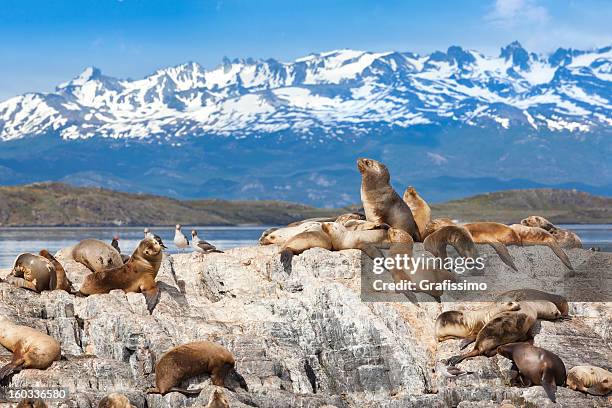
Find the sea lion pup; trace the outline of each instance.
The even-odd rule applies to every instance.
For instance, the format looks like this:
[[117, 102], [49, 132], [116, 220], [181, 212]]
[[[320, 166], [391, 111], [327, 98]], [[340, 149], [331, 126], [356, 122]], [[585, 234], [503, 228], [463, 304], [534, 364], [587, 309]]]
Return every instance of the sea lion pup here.
[[23, 400], [19, 402], [16, 408], [46, 408], [48, 407], [44, 401], [39, 399], [23, 399]]
[[118, 267], [124, 264], [120, 254], [115, 248], [103, 241], [95, 239], [86, 239], [81, 241], [72, 248], [72, 258], [85, 266], [93, 272], [99, 272], [108, 269]]
[[561, 386], [565, 384], [566, 380], [566, 370], [563, 361], [555, 354], [542, 348], [534, 346], [525, 342], [520, 342], [501, 345], [497, 348], [497, 353], [513, 361], [513, 371], [518, 371], [517, 381], [523, 386], [542, 385], [548, 397], [552, 402], [556, 402], [555, 394], [557, 385]]
[[63, 267], [59, 261], [51, 254], [46, 249], [42, 249], [38, 254], [50, 261], [53, 265], [56, 274], [51, 274], [50, 289], [53, 290], [63, 290], [70, 293], [73, 291], [72, 284], [68, 278]]
[[438, 219], [433, 219], [427, 224], [425, 228], [424, 233], [421, 238], [424, 240], [427, 236], [441, 228], [447, 226], [458, 225], [454, 221], [449, 218], [436, 218]]
[[473, 349], [466, 353], [448, 358], [447, 365], [455, 365], [467, 359], [482, 355], [489, 357], [495, 355], [497, 351], [497, 347], [504, 344], [527, 340], [530, 336], [530, 331], [537, 319], [536, 313], [531, 309], [523, 310], [522, 304], [519, 310], [502, 312], [494, 316], [491, 320], [486, 323], [478, 333], [475, 340]]
[[425, 230], [431, 219], [431, 209], [424, 199], [419, 195], [413, 186], [409, 186], [405, 191], [403, 196], [403, 200], [409, 207], [412, 213], [418, 229], [422, 239], [424, 239]]
[[26, 326], [17, 325], [5, 318], [0, 318], [0, 344], [13, 353], [11, 361], [6, 365], [0, 368], [0, 380], [12, 373], [25, 368], [31, 368], [44, 370], [50, 366], [54, 361], [59, 360], [61, 351], [59, 342], [52, 337], [48, 335]]
[[353, 213], [349, 213], [343, 214], [339, 216], [335, 219], [335, 222], [337, 222], [341, 224], [345, 224], [347, 221], [356, 220], [364, 220], [366, 219], [365, 215], [360, 213], [355, 212]]
[[560, 228], [555, 225], [545, 218], [540, 216], [530, 216], [520, 221], [520, 224], [531, 227], [538, 227], [550, 232], [562, 248], [583, 248], [582, 243], [578, 235], [568, 230]]
[[156, 387], [147, 391], [149, 393], [155, 393], [164, 394], [174, 391], [186, 394], [197, 394], [202, 390], [188, 390], [179, 387], [182, 381], [191, 377], [205, 373], [210, 374], [212, 384], [221, 387], [225, 387], [225, 379], [228, 375], [234, 378], [244, 390], [249, 390], [245, 381], [235, 370], [235, 359], [231, 352], [221, 345], [207, 341], [197, 341], [175, 347], [166, 352], [155, 365], [155, 383]]
[[17, 287], [22, 287], [39, 293], [45, 290], [49, 290], [51, 282], [55, 280], [55, 269], [52, 263], [44, 257], [29, 253], [23, 253], [18, 255], [14, 262], [12, 270], [10, 274], [6, 279], [7, 282]]
[[308, 222], [292, 227], [287, 227], [265, 230], [258, 242], [262, 245], [268, 245], [272, 244], [283, 245], [291, 238], [303, 232], [308, 231], [321, 230], [321, 223], [317, 222]]
[[312, 222], [332, 222], [336, 220], [336, 217], [312, 217], [314, 218], [310, 218], [298, 221], [293, 222], [288, 224], [287, 227], [291, 227], [298, 226], [305, 223]]
[[331, 250], [332, 248], [332, 242], [330, 236], [321, 229], [319, 223], [319, 228], [314, 228], [310, 230], [299, 233], [286, 241], [281, 247], [279, 252], [281, 261], [286, 271], [290, 271], [293, 256], [298, 255], [307, 250], [316, 247]]
[[513, 261], [513, 259], [505, 245], [521, 245], [520, 237], [513, 229], [504, 224], [493, 222], [477, 222], [464, 224], [463, 227], [467, 229], [471, 235], [474, 242], [480, 244], [488, 244], [493, 248], [504, 263], [516, 271], [518, 270]]
[[229, 408], [230, 406], [226, 396], [222, 389], [215, 389], [211, 395], [208, 403], [205, 408]]
[[[503, 312], [516, 311], [520, 309], [520, 303], [513, 301], [505, 301], [503, 302], [496, 302], [484, 307], [473, 310], [449, 311], [444, 312], [439, 315], [436, 320], [435, 326], [436, 340], [440, 342], [451, 339], [458, 339], [475, 340], [479, 331], [495, 316]], [[464, 347], [462, 341], [462, 349], [470, 343], [466, 343]]]
[[362, 176], [361, 191], [361, 198], [367, 220], [377, 223], [390, 225], [392, 227], [406, 231], [411, 234], [415, 242], [420, 242], [421, 238], [411, 210], [390, 185], [390, 175], [386, 166], [375, 160], [362, 158], [357, 161], [358, 168]]
[[504, 300], [525, 301], [548, 301], [553, 303], [558, 309], [562, 316], [568, 316], [569, 308], [566, 298], [560, 295], [549, 293], [534, 289], [529, 289], [520, 289], [503, 292], [494, 299], [498, 301]]
[[448, 258], [447, 253], [446, 246], [450, 245], [454, 247], [461, 257], [476, 259], [478, 256], [478, 252], [470, 234], [466, 229], [460, 226], [448, 225], [450, 226], [445, 226], [430, 234], [424, 239], [424, 249], [431, 253], [435, 256], [444, 259]]
[[98, 405], [98, 408], [135, 408], [135, 406], [131, 404], [129, 400], [125, 395], [118, 393], [112, 393], [101, 399]]
[[513, 224], [509, 226], [520, 237], [520, 245], [543, 245], [548, 246], [563, 263], [566, 267], [572, 271], [575, 271], [566, 253], [562, 250], [554, 237], [550, 233], [543, 229], [538, 227], [529, 227], [519, 224]]
[[567, 374], [567, 385], [570, 389], [597, 396], [606, 396], [612, 392], [612, 374], [611, 372], [599, 367], [586, 365], [588, 366], [576, 366], [569, 370]]
[[86, 276], [79, 292], [84, 295], [101, 294], [108, 293], [114, 289], [121, 289], [127, 292], [139, 292], [143, 294], [145, 298], [149, 312], [152, 313], [158, 301], [159, 293], [155, 280], [162, 261], [162, 246], [153, 238], [147, 238], [142, 240], [126, 264], [114, 268], [92, 273]]

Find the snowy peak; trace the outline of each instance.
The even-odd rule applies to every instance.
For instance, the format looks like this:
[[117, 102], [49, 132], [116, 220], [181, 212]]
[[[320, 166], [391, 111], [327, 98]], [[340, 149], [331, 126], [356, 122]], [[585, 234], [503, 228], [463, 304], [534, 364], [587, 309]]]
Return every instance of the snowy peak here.
[[206, 69], [194, 61], [159, 70], [141, 79], [118, 79], [105, 75], [96, 67], [89, 67], [73, 79], [58, 86], [54, 93], [22, 95], [0, 103], [0, 141], [54, 133], [65, 139], [97, 137], [153, 139], [171, 139], [194, 136], [217, 135], [241, 137], [283, 131], [307, 139], [323, 136], [341, 138], [397, 127], [403, 128], [426, 124], [442, 125], [453, 123], [484, 128], [505, 129], [517, 126], [558, 131], [585, 132], [612, 126], [612, 47], [586, 51], [561, 48], [549, 55], [529, 53], [518, 41], [501, 48], [499, 56], [489, 56], [454, 45], [445, 50], [423, 55], [407, 52], [372, 52], [344, 49], [312, 54], [290, 62], [244, 58], [231, 60], [225, 57], [216, 68]]

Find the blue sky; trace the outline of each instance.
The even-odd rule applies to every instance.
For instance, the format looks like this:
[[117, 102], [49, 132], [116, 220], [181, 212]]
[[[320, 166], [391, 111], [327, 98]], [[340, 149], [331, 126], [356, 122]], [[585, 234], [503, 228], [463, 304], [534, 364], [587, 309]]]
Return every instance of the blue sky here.
[[139, 78], [159, 68], [193, 60], [212, 68], [225, 56], [234, 57], [274, 58], [286, 61], [314, 52], [343, 48], [383, 51], [389, 50], [429, 52], [455, 44], [497, 55], [499, 47], [517, 39], [529, 50], [545, 52], [561, 47], [587, 48], [612, 44], [612, 2], [605, 0], [490, 0], [438, 1], [312, 0], [302, 1], [252, 0], [176, 1], [146, 0], [70, 0], [56, 1], [2, 0], [0, 4], [0, 100], [28, 91], [52, 91], [55, 85], [73, 77], [90, 65], [99, 67], [106, 75]]

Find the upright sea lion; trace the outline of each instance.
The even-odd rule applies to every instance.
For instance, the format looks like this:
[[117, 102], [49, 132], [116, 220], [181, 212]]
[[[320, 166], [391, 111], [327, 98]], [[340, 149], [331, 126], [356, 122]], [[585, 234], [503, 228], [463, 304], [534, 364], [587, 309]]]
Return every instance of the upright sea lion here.
[[517, 269], [509, 252], [506, 245], [520, 245], [521, 241], [519, 235], [509, 227], [503, 224], [494, 222], [478, 222], [474, 223], [462, 224], [470, 233], [474, 242], [480, 244], [488, 244], [494, 249], [503, 262], [516, 271]]
[[231, 352], [221, 345], [207, 341], [197, 341], [175, 347], [166, 352], [155, 365], [155, 388], [146, 392], [165, 394], [172, 391], [184, 393], [198, 393], [202, 390], [187, 390], [180, 387], [181, 382], [188, 378], [205, 373], [210, 374], [213, 385], [224, 387], [226, 376], [230, 375], [246, 390], [248, 390], [246, 382], [235, 370], [235, 359]]
[[260, 245], [268, 245], [273, 244], [282, 245], [291, 238], [303, 232], [308, 231], [321, 230], [321, 223], [317, 222], [308, 222], [296, 226], [290, 227], [278, 228], [273, 230], [271, 229], [266, 230], [259, 239]]
[[84, 265], [93, 272], [100, 272], [104, 270], [118, 267], [123, 265], [124, 263], [119, 252], [109, 244], [100, 240], [94, 239], [85, 239], [73, 247], [72, 252], [72, 258], [76, 261]]
[[359, 213], [355, 212], [356, 213], [349, 213], [343, 214], [339, 216], [335, 219], [335, 222], [337, 222], [341, 224], [345, 224], [347, 221], [354, 220], [365, 220], [366, 218], [364, 214]]
[[293, 256], [298, 255], [307, 250], [316, 247], [331, 250], [332, 248], [332, 242], [330, 236], [319, 228], [312, 228], [314, 229], [301, 232], [287, 240], [280, 248], [280, 254], [281, 262], [286, 270], [290, 269]]
[[449, 358], [447, 362], [448, 365], [455, 365], [466, 359], [482, 355], [491, 357], [497, 353], [497, 347], [504, 344], [527, 340], [530, 336], [530, 331], [536, 321], [536, 315], [531, 311], [527, 311], [519, 310], [513, 311], [502, 312], [493, 317], [490, 321], [486, 323], [478, 333], [472, 351]]
[[226, 396], [222, 389], [218, 388], [214, 390], [209, 399], [209, 401], [205, 408], [230, 408], [230, 406]]
[[450, 245], [454, 247], [461, 257], [475, 259], [478, 257], [478, 252], [470, 234], [466, 229], [460, 226], [451, 225], [445, 226], [430, 234], [424, 239], [424, 248], [435, 256], [444, 259], [448, 258], [446, 246]]
[[162, 261], [162, 246], [153, 238], [146, 238], [141, 241], [127, 263], [118, 267], [104, 270], [87, 275], [79, 291], [82, 295], [87, 295], [108, 293], [114, 289], [121, 289], [127, 292], [141, 292], [145, 298], [149, 312], [152, 312], [156, 305], [159, 297], [159, 292], [155, 280]]
[[390, 225], [392, 227], [406, 231], [411, 234], [414, 241], [420, 242], [421, 238], [411, 210], [390, 185], [390, 175], [388, 170], [385, 165], [375, 160], [362, 158], [357, 161], [358, 168], [362, 176], [361, 193], [361, 198], [367, 220], [377, 223]]
[[6, 279], [7, 282], [13, 284], [14, 286], [26, 288], [40, 293], [44, 290], [49, 290], [51, 282], [55, 280], [56, 271], [52, 263], [44, 257], [29, 253], [22, 253], [15, 259], [11, 273]]
[[612, 373], [609, 371], [599, 367], [593, 366], [574, 366], [567, 374], [567, 384], [568, 388], [589, 394], [599, 396], [606, 396], [612, 392]]
[[564, 229], [558, 227], [545, 218], [540, 216], [530, 216], [522, 220], [520, 224], [531, 227], [538, 227], [550, 232], [562, 248], [583, 248], [582, 243], [578, 235], [571, 231]]
[[450, 339], [475, 339], [479, 331], [495, 316], [503, 312], [516, 311], [520, 309], [520, 303], [512, 301], [506, 301], [504, 302], [495, 302], [488, 306], [473, 310], [447, 311], [440, 314], [436, 320], [435, 330], [437, 341], [441, 342]]
[[458, 225], [454, 221], [449, 218], [436, 218], [438, 219], [433, 219], [425, 226], [424, 234], [420, 237], [424, 240], [427, 236], [441, 228], [445, 226], [454, 225]]
[[563, 361], [555, 354], [549, 351], [523, 342], [500, 345], [496, 352], [514, 362], [514, 371], [519, 371], [516, 379], [522, 386], [542, 385], [547, 395], [552, 402], [556, 402], [555, 394], [557, 385], [561, 386], [565, 384], [566, 380], [566, 370]]
[[431, 219], [431, 209], [424, 199], [422, 199], [413, 186], [409, 186], [404, 193], [403, 200], [409, 207], [413, 216], [422, 239], [424, 239], [425, 230]]
[[519, 224], [513, 224], [509, 226], [520, 237], [520, 245], [543, 245], [548, 246], [563, 263], [567, 268], [573, 271], [574, 269], [566, 253], [562, 250], [554, 237], [544, 229], [536, 227], [529, 227]]
[[38, 399], [31, 399], [27, 398], [29, 399], [24, 399], [20, 401], [16, 407], [17, 408], [47, 408], [47, 407], [46, 403], [42, 400]]
[[24, 368], [31, 368], [44, 370], [50, 366], [54, 361], [59, 360], [61, 351], [60, 345], [53, 337], [26, 326], [17, 325], [5, 318], [0, 318], [0, 344], [12, 352], [13, 354], [11, 361], [6, 365], [0, 368], [0, 381], [8, 375]]
[[131, 404], [129, 400], [125, 395], [118, 393], [112, 393], [101, 399], [98, 405], [98, 408], [135, 408], [135, 406]]
[[567, 300], [563, 296], [549, 293], [533, 289], [518, 289], [516, 290], [506, 291], [497, 296], [495, 300], [534, 301], [542, 300], [554, 303], [562, 316], [567, 316], [569, 309]]
[[59, 261], [51, 254], [45, 248], [39, 252], [39, 255], [45, 258], [51, 262], [54, 266], [55, 274], [51, 274], [50, 289], [53, 290], [63, 290], [70, 293], [73, 291], [72, 284], [68, 278], [63, 267]]

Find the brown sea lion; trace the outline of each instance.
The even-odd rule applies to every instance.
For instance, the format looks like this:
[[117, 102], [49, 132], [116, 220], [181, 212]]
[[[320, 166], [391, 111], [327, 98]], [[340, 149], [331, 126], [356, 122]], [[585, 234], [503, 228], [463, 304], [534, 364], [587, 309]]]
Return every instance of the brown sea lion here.
[[235, 370], [235, 359], [231, 352], [221, 345], [207, 341], [197, 341], [175, 347], [166, 352], [155, 365], [155, 383], [156, 387], [146, 392], [164, 394], [173, 391], [189, 394], [198, 393], [202, 390], [187, 390], [179, 387], [182, 381], [200, 374], [210, 374], [213, 385], [224, 387], [226, 376], [232, 376], [244, 390], [248, 390], [246, 382]]
[[96, 239], [85, 239], [73, 247], [72, 252], [72, 258], [76, 261], [84, 265], [93, 272], [99, 272], [104, 270], [118, 267], [124, 264], [120, 254], [117, 250], [107, 243]]
[[218, 388], [214, 390], [209, 399], [209, 401], [205, 408], [229, 408], [230, 406], [226, 396], [223, 390]]
[[52, 263], [54, 267], [55, 273], [51, 275], [50, 290], [63, 290], [70, 293], [73, 291], [72, 284], [68, 278], [64, 269], [60, 262], [51, 254], [46, 249], [42, 249], [39, 253], [39, 255], [47, 259]]
[[537, 301], [539, 300], [552, 302], [558, 309], [562, 316], [568, 316], [569, 308], [567, 300], [562, 296], [541, 291], [534, 289], [518, 289], [516, 290], [506, 291], [497, 296], [495, 300], [499, 301], [503, 300], [526, 301]]
[[424, 240], [427, 236], [441, 228], [445, 226], [453, 225], [457, 225], [452, 219], [448, 218], [436, 218], [438, 219], [433, 219], [426, 225], [424, 233], [421, 238]]
[[566, 253], [562, 250], [554, 237], [544, 229], [536, 227], [529, 227], [519, 224], [513, 224], [509, 226], [520, 237], [520, 245], [543, 245], [548, 246], [563, 263], [567, 268], [573, 271], [574, 269]]
[[562, 314], [554, 303], [546, 300], [530, 300], [528, 301], [519, 301], [522, 311], [527, 312], [528, 310], [532, 310], [537, 319], [548, 320], [554, 321], [562, 318]]
[[409, 186], [404, 193], [403, 200], [409, 207], [413, 216], [422, 239], [425, 239], [426, 228], [431, 220], [431, 209], [427, 203], [417, 192], [413, 186]]
[[450, 225], [449, 226], [445, 226], [430, 234], [424, 239], [424, 249], [428, 251], [437, 257], [444, 259], [448, 257], [446, 248], [449, 244], [454, 247], [461, 257], [476, 259], [478, 256], [478, 252], [470, 234], [466, 229], [460, 226]]
[[293, 227], [301, 225], [305, 223], [314, 222], [331, 222], [335, 221], [337, 217], [314, 217], [312, 218], [305, 219], [303, 220], [297, 221], [287, 224], [287, 227]]
[[520, 303], [512, 301], [506, 301], [504, 302], [495, 302], [488, 306], [473, 310], [447, 311], [440, 314], [436, 320], [435, 330], [437, 341], [440, 342], [450, 339], [475, 339], [479, 331], [495, 316], [503, 312], [516, 311], [520, 309]]
[[118, 393], [112, 393], [101, 399], [98, 405], [98, 408], [135, 408], [135, 406], [131, 404], [129, 400], [125, 395]]
[[272, 244], [283, 245], [291, 238], [303, 232], [321, 230], [321, 222], [307, 222], [296, 226], [271, 229], [265, 230], [258, 242], [262, 245], [268, 245]]
[[488, 244], [493, 248], [504, 263], [516, 271], [518, 270], [513, 261], [512, 257], [507, 249], [506, 245], [520, 245], [520, 238], [517, 233], [513, 231], [510, 227], [500, 223], [490, 222], [479, 222], [475, 223], [462, 224], [470, 233], [474, 242], [480, 244]]
[[46, 408], [48, 407], [44, 401], [39, 399], [24, 399], [18, 403], [16, 407], [17, 408]]
[[87, 295], [108, 293], [114, 289], [121, 289], [127, 292], [131, 292], [142, 293], [145, 298], [149, 312], [152, 312], [158, 302], [159, 292], [155, 279], [161, 265], [162, 259], [162, 246], [153, 238], [145, 238], [139, 244], [127, 263], [118, 267], [104, 270], [87, 275], [79, 291], [82, 295]]
[[497, 353], [497, 347], [504, 344], [527, 340], [530, 336], [530, 331], [537, 319], [535, 313], [520, 310], [513, 311], [502, 312], [493, 317], [490, 321], [486, 323], [478, 333], [476, 337], [473, 349], [466, 353], [448, 358], [447, 365], [455, 365], [467, 359], [482, 355], [491, 357]]
[[314, 228], [311, 230], [302, 232], [292, 237], [283, 244], [280, 249], [280, 256], [281, 262], [286, 270], [290, 269], [293, 256], [298, 255], [307, 250], [316, 247], [331, 250], [332, 248], [332, 244], [329, 235], [324, 232], [319, 228]]
[[[391, 242], [389, 232], [390, 228], [386, 225], [381, 225], [380, 229], [360, 230], [348, 230], [344, 225], [333, 222], [331, 223], [322, 223], [323, 232], [330, 236], [333, 250], [360, 249], [373, 259], [383, 257], [380, 247], [388, 247]], [[413, 239], [407, 234], [400, 234], [399, 231], [392, 236], [397, 237], [404, 236], [409, 237], [411, 244]]]
[[576, 366], [569, 370], [567, 374], [567, 385], [570, 389], [597, 396], [606, 396], [612, 392], [612, 373], [609, 371], [599, 367], [587, 365], [585, 366]]
[[542, 385], [551, 402], [556, 402], [555, 394], [557, 385], [562, 386], [566, 383], [566, 370], [563, 361], [555, 354], [542, 348], [537, 347], [525, 342], [504, 344], [497, 347], [497, 353], [513, 361], [513, 371], [518, 372], [516, 382], [521, 385], [529, 387], [533, 385]]
[[26, 288], [40, 293], [44, 290], [50, 290], [51, 284], [56, 278], [55, 276], [56, 272], [52, 263], [44, 257], [29, 253], [22, 253], [15, 259], [11, 273], [6, 279], [7, 282], [13, 284], [14, 286]]
[[55, 361], [59, 360], [61, 351], [59, 343], [53, 337], [26, 326], [17, 325], [5, 318], [0, 318], [0, 344], [13, 353], [11, 361], [0, 369], [0, 380], [14, 372], [26, 368], [40, 369], [43, 370], [47, 368]]
[[578, 235], [571, 231], [564, 229], [558, 227], [545, 218], [540, 216], [530, 216], [522, 220], [520, 224], [531, 227], [538, 227], [550, 232], [557, 241], [561, 247], [569, 249], [574, 248], [583, 248], [581, 240]]
[[347, 221], [354, 220], [365, 220], [366, 218], [364, 214], [358, 213], [348, 213], [338, 216], [335, 220], [335, 222], [337, 222], [341, 224], [345, 224]]
[[363, 220], [350, 220], [343, 223], [338, 223], [339, 225], [343, 225], [347, 230], [356, 231], [363, 231], [372, 230], [387, 229], [391, 228], [388, 224], [381, 224], [369, 221]]
[[358, 168], [362, 176], [361, 191], [361, 198], [367, 220], [381, 224], [387, 224], [395, 228], [403, 230], [411, 234], [415, 242], [420, 242], [421, 240], [418, 228], [411, 211], [407, 204], [403, 201], [394, 189], [390, 186], [390, 175], [388, 170], [385, 165], [375, 160], [362, 158], [357, 161]]

